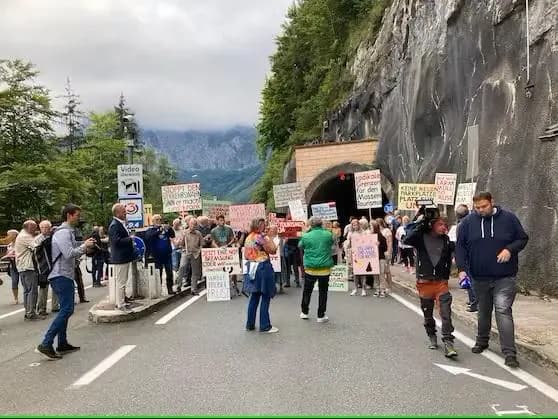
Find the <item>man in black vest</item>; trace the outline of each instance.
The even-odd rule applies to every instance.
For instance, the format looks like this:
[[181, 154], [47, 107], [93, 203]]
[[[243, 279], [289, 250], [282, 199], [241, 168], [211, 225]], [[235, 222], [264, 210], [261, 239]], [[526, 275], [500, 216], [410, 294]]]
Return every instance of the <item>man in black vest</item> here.
[[114, 266], [116, 278], [117, 288], [116, 305], [118, 309], [124, 310], [128, 310], [131, 306], [125, 302], [126, 292], [126, 285], [131, 262], [134, 260], [134, 245], [132, 240], [126, 227], [126, 207], [122, 204], [118, 203], [113, 205], [112, 212], [114, 217], [108, 228], [108, 233], [110, 244], [110, 263]]
[[434, 305], [437, 300], [442, 321], [442, 339], [444, 343], [446, 357], [451, 358], [456, 357], [457, 353], [453, 347], [454, 338], [452, 334], [454, 330], [451, 318], [451, 309], [452, 297], [448, 287], [454, 245], [448, 238], [448, 223], [446, 219], [438, 216], [431, 218], [424, 217], [424, 206], [422, 213], [418, 215], [417, 220], [407, 226], [404, 240], [404, 244], [412, 246], [416, 249], [417, 255], [416, 273], [417, 281], [416, 285], [420, 296], [421, 306], [424, 316], [424, 325], [426, 332], [430, 339], [429, 349], [437, 349], [436, 325], [433, 315]]

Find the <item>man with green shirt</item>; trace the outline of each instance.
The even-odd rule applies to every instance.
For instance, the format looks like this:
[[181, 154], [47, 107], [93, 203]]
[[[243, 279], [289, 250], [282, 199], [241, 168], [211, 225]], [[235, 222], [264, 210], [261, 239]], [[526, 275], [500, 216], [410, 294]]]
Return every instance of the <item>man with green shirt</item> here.
[[332, 233], [328, 230], [324, 229], [321, 218], [313, 216], [309, 220], [310, 230], [304, 233], [299, 243], [299, 247], [303, 250], [304, 280], [304, 287], [301, 308], [300, 319], [308, 319], [309, 306], [314, 285], [318, 280], [319, 297], [317, 322], [322, 323], [329, 320], [326, 314], [327, 298], [329, 279], [331, 268], [334, 264], [331, 254], [331, 248], [334, 242]]

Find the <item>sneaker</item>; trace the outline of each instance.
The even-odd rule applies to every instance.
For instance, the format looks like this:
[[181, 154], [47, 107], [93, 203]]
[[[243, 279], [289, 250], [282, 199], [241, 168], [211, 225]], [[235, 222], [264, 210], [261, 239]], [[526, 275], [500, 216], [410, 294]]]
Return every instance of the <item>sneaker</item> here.
[[27, 321], [31, 321], [44, 320], [44, 317], [38, 316], [37, 314], [33, 314], [31, 315], [24, 315], [24, 320]]
[[320, 323], [324, 323], [329, 321], [329, 320], [328, 316], [324, 315], [324, 316], [320, 318], [320, 317], [317, 318], [317, 322]]
[[367, 296], [366, 290], [364, 288], [361, 293], [361, 296]]
[[518, 362], [516, 357], [512, 355], [505, 357], [505, 365], [511, 368], [518, 368], [519, 366], [519, 362]]
[[377, 290], [376, 293], [375, 291], [373, 295], [376, 297], [379, 297], [380, 295], [380, 294]]
[[369, 285], [367, 285], [364, 287], [368, 290], [371, 290], [373, 288]]
[[61, 359], [62, 357], [61, 355], [57, 354], [54, 350], [52, 346], [46, 346], [41, 344], [40, 346], [39, 344], [35, 350], [36, 353], [39, 353], [43, 355], [49, 359]]
[[309, 315], [301, 312], [299, 317], [301, 318], [299, 319], [309, 319]]
[[468, 312], [477, 312], [478, 310], [479, 309], [475, 306], [468, 306], [466, 310]]
[[379, 298], [384, 298], [386, 297], [386, 293], [384, 292], [380, 292], [379, 294]]
[[264, 333], [270, 333], [268, 334], [275, 333], [276, 333], [280, 330], [276, 327], [271, 327], [271, 329], [261, 332]]
[[453, 358], [458, 356], [457, 352], [454, 347], [453, 342], [444, 342], [445, 352], [445, 357], [449, 358]]
[[482, 353], [485, 349], [488, 349], [489, 345], [487, 344], [483, 344], [475, 343], [475, 345], [471, 348], [472, 353], [478, 354]]
[[357, 294], [357, 290], [356, 289], [354, 290], [350, 293], [351, 296], [355, 296]]
[[433, 336], [429, 336], [430, 342], [428, 348], [434, 350], [438, 348], [437, 336], [435, 335], [431, 335]]
[[80, 347], [74, 346], [68, 343], [64, 343], [66, 344], [59, 345], [56, 350], [57, 352], [61, 354], [65, 353], [74, 352], [80, 350]]

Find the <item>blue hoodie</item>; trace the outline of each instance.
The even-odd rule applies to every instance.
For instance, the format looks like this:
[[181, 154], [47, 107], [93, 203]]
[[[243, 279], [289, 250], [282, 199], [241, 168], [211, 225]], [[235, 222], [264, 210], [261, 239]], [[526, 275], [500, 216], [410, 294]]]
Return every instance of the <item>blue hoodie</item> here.
[[[469, 273], [473, 279], [478, 280], [496, 279], [516, 276], [518, 269], [518, 253], [527, 245], [528, 237], [517, 217], [512, 213], [499, 207], [494, 207], [496, 211], [492, 216], [482, 217], [476, 212], [472, 212], [459, 224], [455, 255], [458, 269]], [[504, 248], [511, 252], [511, 259], [506, 263], [497, 263], [497, 256]]]

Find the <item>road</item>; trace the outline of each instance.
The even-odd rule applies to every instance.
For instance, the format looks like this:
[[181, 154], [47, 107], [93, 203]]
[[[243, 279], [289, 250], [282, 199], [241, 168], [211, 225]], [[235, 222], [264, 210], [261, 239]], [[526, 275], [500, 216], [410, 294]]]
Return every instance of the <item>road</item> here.
[[[523, 370], [513, 376], [503, 365], [503, 361], [472, 354], [463, 342], [455, 342], [460, 356], [456, 361], [446, 359], [441, 349], [434, 351], [426, 349], [427, 341], [419, 315], [404, 304], [415, 307], [417, 302], [400, 296], [381, 299], [330, 292], [328, 315], [332, 321], [325, 324], [315, 322], [317, 293], [313, 295], [311, 320], [298, 319], [301, 289], [290, 288], [287, 295], [278, 295], [271, 305], [272, 323], [281, 330], [273, 335], [244, 331], [246, 300], [243, 296], [230, 301], [207, 303], [203, 297], [191, 304], [162, 326], [155, 322], [187, 301], [182, 300], [148, 317], [131, 323], [96, 325], [86, 323], [87, 305], [77, 305], [69, 334], [70, 343], [81, 346], [82, 350], [57, 361], [46, 361], [33, 351], [48, 322], [24, 323], [21, 315], [0, 319], [2, 349], [0, 353], [0, 412], [7, 414], [314, 414], [461, 414], [482, 415], [522, 410], [540, 414], [558, 413], [558, 377], [521, 359]], [[100, 299], [106, 291], [102, 289], [89, 289], [90, 299]], [[454, 375], [443, 366], [463, 367], [470, 372]], [[456, 322], [465, 340], [473, 334]], [[0, 294], [4, 299], [7, 289], [3, 286]], [[1, 316], [7, 307], [0, 303]]]

